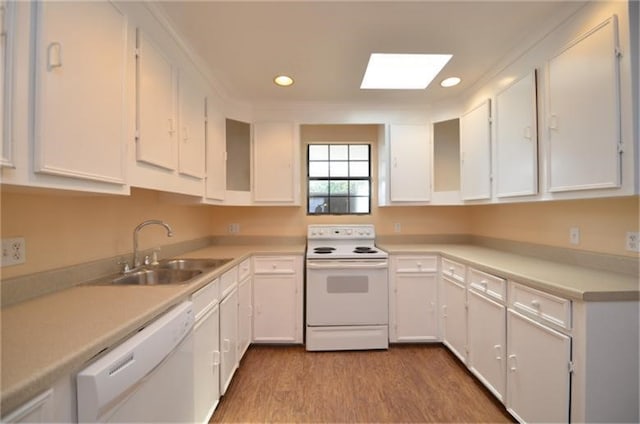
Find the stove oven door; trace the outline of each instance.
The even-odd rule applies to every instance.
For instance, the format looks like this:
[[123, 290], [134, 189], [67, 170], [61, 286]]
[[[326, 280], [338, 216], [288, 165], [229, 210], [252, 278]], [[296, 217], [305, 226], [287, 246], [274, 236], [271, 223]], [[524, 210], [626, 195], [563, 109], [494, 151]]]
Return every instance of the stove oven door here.
[[306, 307], [308, 326], [380, 325], [386, 325], [388, 321], [388, 262], [385, 258], [381, 260], [307, 260]]

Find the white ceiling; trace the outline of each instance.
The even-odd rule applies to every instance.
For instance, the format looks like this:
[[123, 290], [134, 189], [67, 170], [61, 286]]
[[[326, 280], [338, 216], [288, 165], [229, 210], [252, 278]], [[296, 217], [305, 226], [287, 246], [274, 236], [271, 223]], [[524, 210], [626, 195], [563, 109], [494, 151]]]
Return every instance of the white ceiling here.
[[[301, 102], [344, 103], [399, 105], [427, 105], [462, 94], [489, 73], [495, 65], [533, 38], [537, 38], [584, 3], [576, 1], [328, 1], [263, 1], [160, 1], [160, 7], [192, 47], [207, 63], [214, 78], [226, 93], [233, 98], [254, 103]], [[427, 90], [359, 90], [369, 56], [372, 52], [385, 53], [450, 53], [454, 56]], [[274, 76], [283, 72], [295, 78], [295, 84], [288, 88], [278, 88], [271, 82]], [[456, 75], [463, 79], [459, 87], [444, 89], [438, 84], [443, 78]]]

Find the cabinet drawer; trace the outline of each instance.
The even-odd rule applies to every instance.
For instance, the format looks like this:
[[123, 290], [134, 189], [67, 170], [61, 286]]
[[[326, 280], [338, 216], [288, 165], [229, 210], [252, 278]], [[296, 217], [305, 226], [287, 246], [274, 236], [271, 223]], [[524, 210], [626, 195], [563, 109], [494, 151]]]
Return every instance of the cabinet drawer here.
[[446, 258], [442, 258], [441, 263], [442, 268], [441, 269], [442, 274], [450, 277], [456, 280], [464, 283], [465, 281], [466, 266], [462, 264]]
[[514, 309], [540, 322], [553, 325], [563, 329], [571, 329], [571, 301], [567, 299], [561, 298], [514, 282], [510, 282], [509, 293], [509, 306]]
[[220, 298], [224, 299], [226, 295], [230, 293], [237, 285], [238, 281], [238, 267], [236, 266], [223, 274], [220, 279]]
[[250, 259], [246, 259], [240, 263], [238, 267], [238, 280], [241, 281], [245, 280], [250, 274], [251, 272], [251, 261]]
[[412, 273], [433, 272], [437, 271], [437, 256], [402, 256], [394, 258], [395, 266], [395, 271], [398, 273]]
[[469, 281], [470, 289], [502, 302], [506, 302], [506, 281], [499, 277], [471, 268], [469, 270]]
[[192, 295], [191, 299], [193, 303], [194, 312], [196, 321], [200, 319], [209, 309], [219, 302], [219, 298], [220, 294], [219, 289], [220, 286], [219, 281], [221, 279], [217, 278], [210, 283], [197, 291]]
[[265, 256], [265, 257], [253, 257], [254, 274], [292, 274], [296, 272], [296, 261], [294, 257]]

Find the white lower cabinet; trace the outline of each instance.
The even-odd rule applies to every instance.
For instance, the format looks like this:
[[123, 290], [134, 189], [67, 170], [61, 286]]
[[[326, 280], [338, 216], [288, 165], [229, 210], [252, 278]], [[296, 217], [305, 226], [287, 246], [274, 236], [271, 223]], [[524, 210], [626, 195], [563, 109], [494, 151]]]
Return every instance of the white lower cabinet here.
[[238, 325], [238, 290], [236, 286], [229, 293], [220, 304], [220, 346], [221, 350], [220, 361], [220, 389], [221, 395], [225, 393], [227, 388], [230, 383], [238, 364], [237, 351]]
[[504, 402], [505, 398], [506, 374], [505, 362], [506, 348], [506, 309], [504, 305], [475, 290], [472, 285], [468, 293], [468, 328], [469, 368], [500, 401]]
[[62, 423], [77, 422], [77, 409], [75, 379], [75, 375], [68, 375], [59, 379], [53, 386], [22, 404], [1, 417], [0, 422], [5, 423], [45, 423], [58, 422]]
[[192, 299], [196, 316], [196, 322], [194, 328], [194, 405], [195, 411], [194, 416], [196, 422], [208, 422], [217, 406], [220, 396], [220, 325], [219, 296], [219, 280], [217, 279], [193, 294]]
[[439, 340], [437, 307], [438, 303], [437, 256], [408, 256], [391, 256], [391, 265], [389, 287], [390, 342], [417, 342], [434, 341]]
[[442, 276], [442, 301], [441, 305], [442, 313], [443, 337], [443, 342], [462, 362], [466, 362], [467, 358], [467, 329], [466, 288], [464, 284], [449, 277]]
[[514, 311], [509, 308], [507, 322], [508, 370], [508, 386], [507, 408], [520, 422], [569, 422], [571, 341], [570, 337], [532, 320]]
[[266, 343], [302, 343], [303, 324], [302, 317], [303, 298], [302, 293], [302, 256], [255, 256], [253, 260], [254, 271], [253, 286], [253, 300], [254, 304], [253, 325], [253, 342]]
[[[253, 325], [252, 320], [253, 311], [252, 294], [252, 279], [250, 271], [250, 258], [240, 263], [240, 282], [238, 288], [238, 361], [240, 361], [248, 348], [252, 340], [252, 329]], [[246, 268], [246, 272], [242, 271]]]

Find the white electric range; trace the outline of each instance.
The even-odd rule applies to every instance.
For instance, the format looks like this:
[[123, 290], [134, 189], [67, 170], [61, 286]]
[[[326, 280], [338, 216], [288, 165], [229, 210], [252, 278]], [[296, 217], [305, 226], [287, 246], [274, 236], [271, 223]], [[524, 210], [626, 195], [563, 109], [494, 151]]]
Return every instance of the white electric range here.
[[306, 349], [312, 351], [335, 350], [388, 349], [388, 254], [375, 246], [375, 229], [373, 225], [364, 225], [309, 225], [307, 235], [306, 274]]

